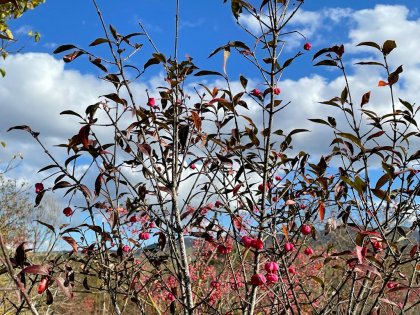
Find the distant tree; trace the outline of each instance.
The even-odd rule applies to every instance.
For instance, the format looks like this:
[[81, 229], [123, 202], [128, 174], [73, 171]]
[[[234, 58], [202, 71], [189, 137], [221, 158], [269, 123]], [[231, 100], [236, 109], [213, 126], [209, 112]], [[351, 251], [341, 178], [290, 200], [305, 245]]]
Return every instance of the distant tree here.
[[4, 175], [0, 174], [0, 228], [7, 244], [14, 245], [22, 242], [28, 235], [28, 218], [33, 208], [33, 206], [30, 201], [28, 192], [25, 188], [25, 184], [19, 184], [15, 179], [6, 179]]
[[31, 222], [30, 223], [28, 231], [31, 237], [32, 242], [31, 247], [34, 252], [45, 251], [51, 250], [54, 245], [55, 236], [51, 229], [48, 228], [44, 223], [49, 224], [53, 226], [57, 226], [59, 222], [59, 218], [61, 213], [59, 204], [56, 199], [50, 196], [46, 196], [43, 200], [39, 207], [34, 209], [34, 210], [29, 217]]
[[[3, 58], [6, 58], [10, 51], [10, 45], [15, 42], [14, 36], [9, 26], [9, 21], [16, 19], [20, 17], [27, 11], [33, 9], [45, 1], [46, 0], [0, 0], [0, 38], [1, 44], [0, 49], [0, 53]], [[32, 32], [32, 31], [27, 34], [34, 37], [35, 41], [39, 41], [41, 35], [37, 32]], [[5, 77], [5, 71], [0, 68], [0, 74]]]

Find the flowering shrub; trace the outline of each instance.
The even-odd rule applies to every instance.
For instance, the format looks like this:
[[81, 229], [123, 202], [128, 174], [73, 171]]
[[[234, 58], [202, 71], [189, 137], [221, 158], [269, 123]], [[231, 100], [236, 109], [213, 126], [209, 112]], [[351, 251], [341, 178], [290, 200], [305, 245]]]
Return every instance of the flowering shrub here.
[[[340, 126], [334, 117], [313, 118], [312, 121], [332, 130], [332, 151], [314, 160], [305, 152], [293, 152], [293, 136], [308, 129], [279, 130], [274, 122], [283, 114], [280, 77], [287, 74], [289, 65], [305, 52], [299, 51], [288, 60], [281, 59], [283, 30], [305, 1], [267, 1], [244, 2], [231, 0], [233, 17], [241, 24], [239, 16], [245, 12], [259, 22], [264, 34], [255, 34], [242, 25], [250, 36], [249, 43], [233, 41], [215, 49], [209, 56], [224, 53], [224, 73], [199, 69], [189, 57], [179, 61], [177, 43], [170, 59], [158, 50], [146, 58], [137, 55], [141, 44], [138, 38], [144, 36], [152, 42], [145, 29], [143, 33], [120, 34], [111, 24], [108, 28], [96, 5], [105, 36], [93, 41], [90, 46], [107, 45], [113, 59], [102, 58], [83, 48], [65, 44], [55, 49], [56, 54], [66, 53], [63, 58], [66, 63], [83, 56], [100, 69], [111, 90], [96, 104], [88, 105], [83, 114], [68, 109], [61, 114], [77, 117], [81, 125], [63, 146], [69, 156], [64, 163], [58, 162], [43, 145], [42, 136], [27, 126], [12, 127], [29, 132], [51, 158], [52, 164], [43, 168], [47, 178], [35, 186], [37, 206], [47, 192], [62, 191], [70, 199], [83, 199], [75, 211], [86, 216], [85, 222], [75, 227], [48, 227], [69, 245], [69, 252], [35, 266], [26, 259], [24, 245], [19, 247], [11, 264], [19, 270], [20, 288], [29, 282], [45, 295], [47, 304], [53, 303], [52, 290], [58, 288], [69, 298], [73, 298], [73, 288], [78, 283], [85, 292], [106, 293], [116, 314], [123, 314], [129, 305], [142, 313], [263, 314], [379, 314], [414, 310], [418, 305], [417, 273], [419, 260], [418, 247], [409, 235], [418, 229], [417, 222], [407, 224], [418, 212], [416, 202], [419, 184], [415, 166], [420, 154], [409, 149], [410, 138], [419, 135], [415, 118], [417, 111], [413, 105], [403, 100], [396, 101], [394, 87], [403, 71], [402, 66], [394, 70], [388, 66], [387, 57], [397, 46], [391, 39], [380, 45], [370, 41], [359, 44], [376, 50], [384, 59], [379, 62], [362, 62], [362, 65], [380, 65], [385, 71], [386, 81], [380, 81], [379, 85], [390, 90], [390, 113], [381, 116], [369, 108], [370, 92], [362, 95], [358, 103], [348, 81], [343, 59], [345, 50], [343, 45], [324, 48], [314, 54], [315, 65], [332, 67], [342, 73], [345, 86], [339, 96], [322, 102], [344, 116], [347, 125]], [[225, 65], [232, 51], [248, 65], [254, 66], [260, 75], [258, 86], [250, 86], [247, 78], [240, 76], [241, 92], [232, 90]], [[163, 68], [165, 85], [154, 89], [152, 98], [147, 90], [139, 100], [134, 97], [132, 86], [149, 67], [157, 65]], [[219, 77], [218, 86], [197, 85], [194, 99], [184, 87], [201, 77]], [[249, 104], [256, 106], [264, 119], [255, 123], [249, 116]], [[379, 159], [382, 170], [380, 178], [373, 177], [368, 166]], [[82, 158], [90, 164], [80, 172], [74, 172]], [[302, 49], [308, 54], [313, 46], [307, 41]], [[75, 212], [69, 207], [63, 215], [75, 217]], [[138, 75], [134, 75], [126, 69], [137, 69]], [[328, 242], [328, 236], [340, 241]], [[92, 278], [98, 283], [90, 285]]]

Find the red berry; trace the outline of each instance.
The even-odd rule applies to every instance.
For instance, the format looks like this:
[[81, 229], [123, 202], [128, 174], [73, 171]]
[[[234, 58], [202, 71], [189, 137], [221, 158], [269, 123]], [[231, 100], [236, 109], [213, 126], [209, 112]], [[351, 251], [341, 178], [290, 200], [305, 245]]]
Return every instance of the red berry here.
[[306, 208], [306, 205], [302, 204], [301, 203], [300, 207], [302, 210]]
[[262, 96], [262, 92], [261, 91], [257, 89], [253, 89], [251, 92], [252, 95], [256, 97], [260, 97]]
[[254, 274], [251, 278], [251, 284], [255, 286], [260, 286], [266, 283], [267, 281], [266, 277], [262, 274]]
[[273, 273], [267, 273], [266, 276], [265, 276], [268, 283], [277, 283], [279, 278], [278, 279], [278, 275]]
[[294, 266], [290, 266], [288, 269], [288, 272], [291, 274], [296, 274], [296, 268]]
[[142, 240], [146, 240], [150, 238], [150, 234], [146, 232], [141, 232], [139, 235], [139, 239]]
[[155, 105], [155, 99], [153, 98], [149, 98], [147, 104], [147, 105], [151, 107], [155, 107], [156, 103]]
[[303, 47], [304, 47], [304, 49], [308, 51], [312, 48], [312, 44], [308, 42], [306, 43], [305, 43]]
[[[267, 182], [265, 186], [266, 188], [266, 190], [268, 190], [272, 188], [273, 186], [271, 182]], [[258, 190], [261, 191], [263, 190], [263, 184], [259, 184], [258, 186]]]
[[218, 208], [222, 206], [223, 205], [221, 201], [217, 200], [215, 203], [215, 206]]
[[221, 285], [221, 283], [215, 280], [213, 280], [212, 282], [211, 280], [210, 286], [216, 289], [219, 289]]
[[42, 278], [39, 284], [38, 289], [38, 294], [41, 294], [47, 289], [48, 285], [48, 279], [46, 278]]
[[311, 234], [312, 229], [310, 225], [309, 225], [306, 224], [302, 225], [300, 230], [303, 235], [307, 235]]
[[278, 175], [276, 177], [275, 175], [275, 179], [278, 181], [281, 181], [282, 179], [282, 177]]
[[225, 255], [229, 253], [230, 251], [231, 253], [232, 248], [230, 246], [226, 246], [222, 244], [220, 245], [218, 245], [217, 250], [218, 253], [221, 254]]
[[130, 251], [130, 247], [128, 245], [124, 245], [122, 249], [124, 253], [125, 251], [126, 253]]
[[280, 88], [277, 87], [273, 89], [273, 93], [276, 95], [279, 95], [281, 92]]
[[387, 288], [391, 289], [396, 287], [398, 284], [394, 282], [388, 282], [387, 284]]
[[190, 165], [190, 168], [194, 170], [196, 169], [196, 165], [194, 163]]
[[288, 242], [284, 244], [284, 249], [286, 252], [290, 252], [294, 250], [294, 244], [292, 243]]
[[304, 254], [310, 256], [308, 255], [312, 255], [314, 254], [314, 250], [310, 247], [308, 247], [304, 250]]
[[205, 241], [212, 243], [214, 242], [214, 237], [212, 235], [208, 234], [207, 233], [204, 237]]
[[37, 194], [44, 190], [44, 187], [42, 183], [36, 183], [35, 186], [35, 191]]
[[73, 212], [73, 210], [69, 207], [67, 207], [63, 209], [63, 214], [67, 217], [68, 217], [72, 216]]
[[154, 228], [155, 227], [155, 223], [154, 222], [150, 222], [149, 224], [149, 228]]
[[383, 247], [382, 242], [381, 242], [374, 240], [372, 242], [373, 248], [377, 251], [382, 251], [383, 249]]
[[253, 239], [251, 243], [251, 247], [252, 247], [257, 250], [262, 250], [264, 248], [264, 244], [262, 240], [260, 239]]
[[279, 265], [275, 262], [267, 262], [264, 267], [268, 274], [269, 273], [274, 273], [278, 271], [279, 269]]
[[167, 299], [172, 302], [175, 300], [175, 295], [174, 297], [173, 293], [169, 292], [167, 295]]
[[245, 248], [250, 248], [252, 244], [253, 238], [252, 238], [248, 236], [244, 236], [241, 238], [241, 242]]
[[133, 223], [137, 222], [137, 217], [135, 216], [131, 216], [129, 220], [132, 224]]

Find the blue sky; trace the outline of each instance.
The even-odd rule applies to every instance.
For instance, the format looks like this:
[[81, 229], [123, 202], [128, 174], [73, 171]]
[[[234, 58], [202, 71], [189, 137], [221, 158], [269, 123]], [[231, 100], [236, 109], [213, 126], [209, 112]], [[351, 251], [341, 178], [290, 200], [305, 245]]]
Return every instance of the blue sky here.
[[[4, 132], [10, 125], [27, 124], [40, 131], [52, 144], [56, 144], [67, 137], [73, 129], [68, 122], [59, 123], [61, 110], [82, 108], [110, 90], [98, 78], [100, 72], [82, 57], [72, 63], [64, 64], [61, 60], [62, 55], [53, 56], [52, 51], [59, 45], [72, 43], [86, 49], [95, 38], [104, 36], [92, 1], [78, 0], [69, 2], [48, 0], [44, 4], [10, 24], [21, 40], [15, 47], [19, 48], [24, 45], [21, 54], [9, 57], [6, 61], [0, 61], [0, 67], [6, 68], [8, 75], [3, 80], [3, 89], [0, 94], [6, 105], [0, 106], [0, 139], [9, 143], [8, 155], [29, 148], [22, 154], [32, 156], [33, 144], [22, 134], [8, 134]], [[334, 97], [343, 87], [336, 71], [311, 66], [313, 53], [324, 47], [344, 43], [346, 47], [346, 60], [355, 83], [356, 92], [365, 93], [365, 89], [372, 90], [372, 103], [376, 92], [378, 105], [386, 95], [375, 86], [382, 74], [371, 68], [367, 70], [353, 65], [357, 58], [374, 57], [363, 49], [354, 49], [357, 43], [367, 40], [382, 42], [387, 39], [395, 39], [399, 47], [389, 62], [393, 65], [411, 66], [411, 71], [406, 67], [400, 83], [402, 96], [414, 102], [418, 95], [413, 87], [416, 83], [420, 57], [412, 51], [420, 51], [420, 43], [412, 40], [413, 34], [420, 34], [420, 23], [417, 1], [353, 1], [326, 0], [322, 1], [306, 1], [290, 28], [301, 31], [313, 45], [312, 51], [306, 53], [286, 71], [283, 77], [282, 90], [286, 99], [291, 100], [293, 108], [301, 107], [310, 119], [323, 111], [317, 107], [317, 102]], [[223, 62], [221, 53], [208, 60], [210, 52], [231, 40], [241, 40], [249, 44], [249, 39], [237, 25], [230, 11], [229, 5], [219, 1], [180, 1], [180, 56], [191, 55], [196, 65], [202, 69], [221, 71]], [[113, 24], [121, 34], [140, 31], [138, 21], [142, 22], [160, 50], [169, 57], [173, 51], [174, 21], [174, 1], [165, 0], [119, 1], [108, 1], [98, 0], [107, 24]], [[240, 74], [246, 74], [259, 87], [257, 75], [252, 68], [246, 65], [238, 54], [232, 54], [228, 61], [227, 70], [231, 80], [236, 83]], [[160, 80], [159, 75], [161, 70], [158, 66], [150, 68], [139, 83], [143, 89], [152, 89]], [[283, 60], [301, 50], [305, 40], [299, 36], [291, 35], [285, 38], [287, 42]], [[132, 62], [140, 67], [150, 58], [151, 49], [143, 36], [138, 39], [145, 46]], [[25, 34], [30, 30], [41, 32], [41, 40], [38, 44], [26, 39]], [[290, 130], [297, 122], [292, 119], [285, 123]], [[254, 25], [244, 17], [241, 21], [251, 29]], [[35, 167], [42, 167], [41, 158], [31, 163]], [[303, 88], [307, 94], [304, 100], [300, 94]], [[370, 82], [367, 87], [361, 86], [360, 82]], [[47, 116], [51, 124], [43, 123]], [[310, 140], [312, 150], [316, 148]], [[289, 118], [296, 114], [291, 111]], [[35, 111], [27, 110], [36, 107]]]
[[[81, 0], [72, 0], [70, 6], [67, 2], [51, 0], [13, 23], [14, 30], [32, 30], [41, 32], [42, 38], [41, 42], [37, 44], [29, 42], [23, 50], [50, 53], [59, 45], [66, 43], [71, 43], [87, 48], [89, 43], [102, 34], [102, 30], [94, 7], [91, 1]], [[247, 40], [243, 32], [236, 24], [229, 9], [229, 3], [223, 5], [223, 1], [203, 0], [205, 1], [181, 1], [180, 24], [180, 56], [188, 55], [192, 56], [200, 68], [221, 69], [222, 65], [221, 56], [210, 59], [206, 58], [212, 50], [226, 43], [230, 40]], [[150, 0], [134, 1], [122, 0], [117, 3], [113, 1], [98, 1], [106, 22], [115, 26], [120, 33], [126, 34], [140, 31], [138, 21], [142, 22], [161, 51], [168, 56], [172, 54], [173, 48], [175, 1], [165, 0]], [[324, 20], [309, 18], [297, 26], [302, 28], [306, 23], [310, 24], [321, 23], [313, 34], [308, 34], [308, 40], [314, 44], [314, 51], [330, 44], [348, 42], [348, 30], [354, 22], [351, 18], [351, 11], [367, 9], [372, 9], [377, 5], [389, 4], [394, 5], [398, 4], [406, 6], [410, 12], [410, 19], [418, 19], [418, 4], [414, 1], [381, 1], [375, 0], [365, 1], [325, 0], [323, 1], [308, 1], [302, 6], [305, 12], [316, 13], [325, 18], [325, 11], [339, 8], [349, 10], [349, 15], [339, 19], [339, 22], [332, 23], [330, 18]], [[308, 53], [301, 62], [297, 65], [287, 74], [288, 78], [296, 79], [313, 72], [311, 65], [311, 57]], [[86, 67], [86, 63], [80, 61], [67, 66], [68, 69], [76, 69], [84, 73], [93, 72], [92, 67]], [[234, 57], [230, 59], [228, 72], [232, 75], [238, 74], [239, 65]], [[151, 51], [146, 46], [141, 54], [146, 59]], [[287, 53], [293, 53], [302, 47], [294, 47]], [[299, 36], [291, 35], [289, 39], [298, 40]], [[331, 17], [338, 16], [338, 13], [331, 13]], [[303, 45], [305, 39], [299, 39]]]
[[[100, 95], [110, 93], [112, 89], [98, 78], [100, 72], [82, 58], [65, 65], [61, 60], [62, 55], [53, 56], [52, 51], [58, 46], [64, 44], [74, 44], [86, 49], [95, 38], [103, 36], [100, 24], [91, 1], [82, 0], [64, 1], [47, 0], [44, 4], [15, 21], [11, 21], [11, 28], [22, 38], [15, 48], [25, 43], [20, 54], [11, 55], [4, 61], [0, 60], [0, 67], [6, 69], [7, 75], [0, 84], [0, 139], [8, 143], [7, 149], [0, 152], [0, 160], [5, 161], [13, 153], [22, 153], [24, 157], [22, 165], [11, 172], [9, 176], [33, 183], [43, 179], [36, 171], [49, 163], [40, 149], [28, 135], [20, 132], [8, 133], [4, 132], [11, 126], [25, 124], [40, 132], [45, 142], [60, 159], [65, 159], [65, 152], [54, 147], [57, 143], [63, 143], [78, 130], [77, 120], [59, 115], [61, 111], [68, 109], [82, 112], [87, 105], [95, 103]], [[339, 94], [344, 86], [336, 72], [311, 66], [313, 53], [324, 47], [344, 43], [346, 47], [346, 58], [354, 94], [358, 97], [372, 90], [371, 105], [380, 112], [387, 110], [388, 98], [387, 91], [377, 87], [377, 82], [385, 76], [376, 69], [353, 67], [354, 63], [361, 59], [376, 58], [370, 50], [354, 48], [361, 41], [376, 41], [381, 44], [388, 39], [396, 40], [398, 48], [389, 59], [393, 67], [404, 64], [404, 72], [396, 89], [398, 96], [411, 102], [418, 102], [420, 95], [418, 84], [420, 69], [420, 25], [418, 1], [360, 1], [324, 0], [320, 1], [306, 1], [290, 28], [300, 30], [313, 45], [312, 51], [306, 53], [286, 71], [281, 81], [282, 95], [291, 105], [281, 122], [285, 130], [301, 127], [312, 129], [312, 133], [297, 137], [296, 146], [320, 155], [326, 152], [331, 136], [326, 129], [308, 123], [306, 119], [332, 114], [317, 103]], [[250, 40], [236, 25], [228, 5], [221, 0], [181, 0], [180, 29], [180, 56], [187, 54], [193, 57], [197, 66], [203, 69], [222, 72], [222, 55], [207, 59], [210, 52], [231, 40]], [[170, 56], [173, 50], [174, 20], [174, 1], [166, 0], [110, 1], [98, 0], [107, 24], [113, 24], [120, 33], [140, 32], [138, 21], [142, 22], [161, 51]], [[228, 62], [227, 70], [234, 88], [239, 89], [239, 74], [246, 74], [250, 79], [250, 86], [260, 87], [257, 75], [238, 55], [232, 54]], [[136, 86], [136, 96], [144, 99], [146, 88], [154, 94], [153, 88], [162, 82], [159, 67], [152, 67]], [[302, 49], [305, 39], [294, 35], [286, 38], [287, 44], [284, 59]], [[141, 37], [144, 48], [133, 62], [140, 67], [149, 59], [151, 50], [145, 39]], [[30, 30], [41, 32], [41, 42], [26, 41], [25, 34]], [[251, 113], [256, 121], [262, 117], [251, 107]], [[253, 22], [244, 17], [243, 21], [248, 27], [253, 28]], [[209, 77], [209, 84], [217, 86], [222, 83]], [[336, 117], [338, 123], [343, 122], [342, 118]]]

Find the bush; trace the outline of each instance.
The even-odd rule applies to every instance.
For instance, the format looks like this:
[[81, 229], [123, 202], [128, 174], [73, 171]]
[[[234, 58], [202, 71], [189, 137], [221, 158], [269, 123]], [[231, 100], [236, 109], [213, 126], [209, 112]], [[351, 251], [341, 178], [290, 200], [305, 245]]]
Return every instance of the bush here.
[[[40, 285], [49, 305], [53, 300], [52, 290], [59, 288], [69, 298], [74, 297], [73, 290], [83, 286], [83, 293], [105, 294], [116, 314], [131, 312], [134, 307], [140, 313], [264, 314], [368, 314], [414, 312], [418, 307], [417, 291], [418, 247], [413, 233], [418, 229], [416, 198], [419, 186], [416, 165], [419, 155], [408, 147], [412, 137], [419, 135], [416, 120], [417, 109], [409, 102], [396, 97], [395, 87], [404, 68], [391, 69], [386, 62], [397, 44], [389, 39], [381, 45], [371, 42], [359, 43], [378, 51], [383, 60], [364, 62], [362, 66], [381, 66], [385, 79], [378, 84], [389, 90], [390, 112], [381, 116], [369, 107], [370, 92], [357, 96], [352, 93], [344, 64], [345, 50], [343, 44], [325, 48], [314, 54], [315, 65], [331, 67], [343, 73], [344, 87], [339, 95], [321, 103], [345, 117], [346, 125], [339, 125], [333, 116], [310, 119], [330, 129], [334, 138], [331, 151], [314, 160], [308, 152], [294, 152], [292, 145], [293, 136], [309, 130], [302, 128], [285, 131], [277, 128], [287, 105], [282, 99], [280, 80], [294, 61], [313, 46], [308, 42], [290, 59], [282, 60], [282, 48], [285, 28], [304, 2], [268, 0], [253, 4], [243, 1], [231, 1], [232, 14], [249, 36], [249, 42], [232, 41], [215, 49], [209, 56], [223, 54], [224, 72], [198, 69], [190, 57], [180, 61], [176, 40], [171, 58], [156, 48], [146, 30], [141, 33], [121, 34], [113, 25], [107, 26], [95, 2], [104, 35], [92, 41], [88, 49], [65, 44], [55, 49], [56, 54], [66, 53], [62, 60], [69, 63], [84, 56], [104, 73], [102, 79], [110, 83], [110, 90], [98, 103], [87, 106], [83, 114], [68, 109], [61, 114], [77, 117], [81, 125], [63, 146], [69, 156], [63, 163], [54, 158], [43, 144], [41, 136], [28, 126], [11, 127], [29, 132], [53, 162], [41, 170], [48, 173], [44, 182], [36, 184], [36, 205], [51, 191], [63, 190], [70, 201], [65, 215], [86, 217], [85, 222], [75, 227], [48, 227], [72, 249], [38, 265], [30, 264], [22, 254], [22, 246], [17, 251], [13, 267], [20, 268], [20, 281], [29, 278], [32, 287]], [[260, 75], [258, 85], [240, 75], [241, 91], [235, 91], [226, 72], [226, 64], [232, 52], [248, 67], [254, 67]], [[164, 70], [165, 85], [145, 92], [139, 100], [134, 96], [135, 83], [149, 68], [157, 65]], [[245, 12], [258, 22], [262, 31], [257, 35], [242, 25], [239, 16]], [[156, 50], [139, 69], [141, 38]], [[90, 50], [99, 45], [108, 47], [111, 58], [102, 58]], [[198, 78], [217, 77], [217, 85], [196, 84]], [[250, 109], [257, 108], [263, 120], [253, 122]], [[375, 162], [381, 169], [379, 178], [370, 168]], [[264, 270], [267, 263], [275, 263], [277, 268]], [[187, 87], [194, 83], [195, 96]]]

